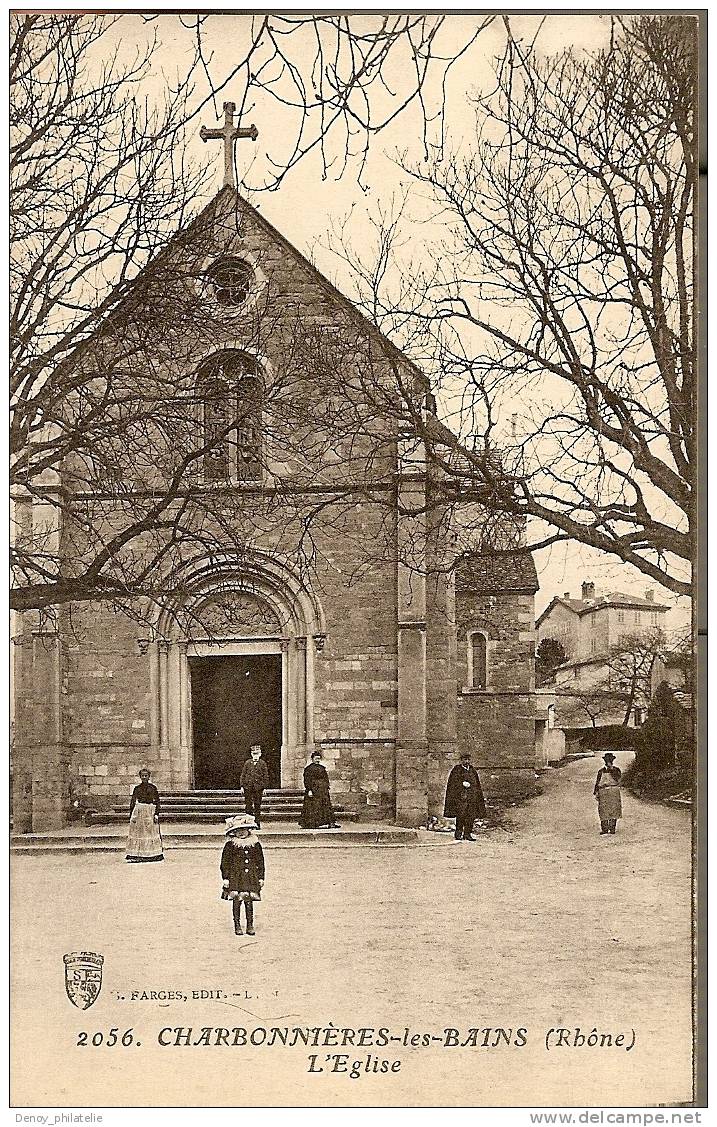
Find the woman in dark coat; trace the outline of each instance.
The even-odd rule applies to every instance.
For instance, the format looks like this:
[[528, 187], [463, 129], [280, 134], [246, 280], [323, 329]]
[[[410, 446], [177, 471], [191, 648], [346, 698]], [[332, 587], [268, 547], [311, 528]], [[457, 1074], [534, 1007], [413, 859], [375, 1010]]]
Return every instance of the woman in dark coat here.
[[130, 820], [126, 856], [128, 863], [163, 861], [163, 849], [159, 825], [160, 796], [156, 786], [150, 782], [150, 771], [146, 768], [142, 768], [139, 773], [141, 782], [133, 790], [130, 803]]
[[254, 902], [259, 901], [265, 877], [265, 867], [263, 850], [253, 831], [258, 827], [252, 815], [242, 815], [226, 819], [228, 840], [223, 849], [220, 865], [223, 881], [222, 898], [232, 900], [234, 926], [236, 935], [243, 935], [241, 923], [241, 903], [245, 905], [247, 935], [254, 935]]
[[301, 815], [299, 824], [304, 828], [317, 828], [321, 827], [338, 828], [330, 798], [330, 786], [328, 774], [321, 761], [321, 751], [315, 750], [311, 756], [311, 763], [305, 767], [303, 774], [304, 788], [304, 795]]
[[616, 834], [617, 820], [622, 816], [621, 791], [621, 770], [614, 765], [615, 755], [607, 752], [603, 757], [606, 766], [598, 771], [593, 793], [597, 800], [601, 829], [600, 834]]
[[473, 824], [476, 818], [486, 817], [486, 808], [478, 773], [471, 764], [469, 752], [463, 752], [460, 757], [461, 762], [453, 767], [449, 775], [447, 784], [444, 811], [444, 817], [456, 818], [455, 839], [474, 841], [472, 834]]

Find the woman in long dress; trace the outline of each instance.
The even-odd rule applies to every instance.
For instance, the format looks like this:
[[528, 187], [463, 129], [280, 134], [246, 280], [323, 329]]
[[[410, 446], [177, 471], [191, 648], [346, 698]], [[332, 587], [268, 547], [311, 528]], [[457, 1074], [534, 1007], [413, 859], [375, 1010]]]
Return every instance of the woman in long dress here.
[[130, 816], [126, 858], [127, 862], [150, 862], [163, 860], [163, 849], [159, 825], [160, 796], [156, 786], [150, 782], [150, 770], [143, 768], [139, 771], [140, 784], [134, 787], [130, 803]]
[[321, 753], [318, 749], [312, 752], [310, 764], [306, 766], [303, 773], [304, 789], [304, 795], [300, 823], [303, 828], [318, 828], [323, 827], [338, 828], [330, 798], [330, 786], [328, 773], [321, 762]]
[[597, 800], [601, 829], [600, 834], [615, 834], [618, 819], [622, 816], [621, 793], [621, 770], [614, 765], [615, 755], [607, 752], [603, 757], [605, 765], [598, 773], [593, 792]]

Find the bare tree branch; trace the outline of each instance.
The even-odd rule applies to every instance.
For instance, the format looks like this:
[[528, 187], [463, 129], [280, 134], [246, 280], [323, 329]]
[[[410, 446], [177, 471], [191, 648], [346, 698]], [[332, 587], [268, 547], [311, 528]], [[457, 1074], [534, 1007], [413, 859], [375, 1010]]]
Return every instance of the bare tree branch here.
[[[395, 221], [379, 217], [375, 267], [367, 266], [344, 232], [331, 246], [354, 270], [356, 298], [434, 375], [439, 398], [456, 422], [457, 439], [451, 460], [455, 478], [491, 480], [493, 502], [504, 512], [548, 523], [562, 535], [615, 555], [678, 594], [690, 593], [689, 566], [693, 554], [694, 464], [693, 208], [696, 170], [694, 108], [696, 76], [695, 21], [687, 16], [656, 16], [622, 20], [610, 48], [594, 54], [567, 51], [548, 57], [509, 38], [497, 68], [495, 90], [476, 101], [476, 133], [471, 152], [463, 145], [449, 158], [407, 165], [425, 215], [426, 196], [434, 202], [431, 220], [443, 222], [444, 240], [410, 260], [400, 244], [422, 232], [405, 200]], [[484, 457], [498, 443], [500, 457]]]

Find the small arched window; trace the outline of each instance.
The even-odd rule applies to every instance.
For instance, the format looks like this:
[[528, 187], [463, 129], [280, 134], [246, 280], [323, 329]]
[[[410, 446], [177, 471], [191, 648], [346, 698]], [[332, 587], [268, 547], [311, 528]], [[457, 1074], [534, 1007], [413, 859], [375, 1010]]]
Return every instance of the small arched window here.
[[469, 687], [476, 689], [486, 689], [488, 682], [488, 637], [483, 631], [471, 631], [468, 636], [468, 659]]
[[200, 404], [203, 453], [203, 478], [208, 482], [233, 480], [244, 481], [256, 481], [261, 479], [262, 451], [262, 382], [259, 366], [254, 357], [238, 350], [228, 350], [211, 356], [200, 368], [197, 378], [197, 393]]

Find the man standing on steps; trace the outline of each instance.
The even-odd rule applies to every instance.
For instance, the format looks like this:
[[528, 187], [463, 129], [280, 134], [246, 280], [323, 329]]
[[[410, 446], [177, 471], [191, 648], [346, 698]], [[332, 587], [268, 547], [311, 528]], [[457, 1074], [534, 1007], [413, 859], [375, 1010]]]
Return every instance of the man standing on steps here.
[[456, 819], [455, 832], [455, 839], [473, 841], [472, 831], [474, 820], [478, 817], [483, 818], [486, 814], [486, 808], [478, 773], [472, 765], [470, 754], [464, 751], [460, 756], [460, 763], [453, 767], [448, 778], [443, 816]]
[[261, 828], [261, 806], [264, 790], [268, 785], [269, 780], [267, 764], [262, 757], [262, 748], [258, 745], [252, 745], [251, 750], [251, 757], [245, 761], [241, 771], [240, 784], [244, 791], [246, 813], [253, 816], [257, 824], [257, 828]]

